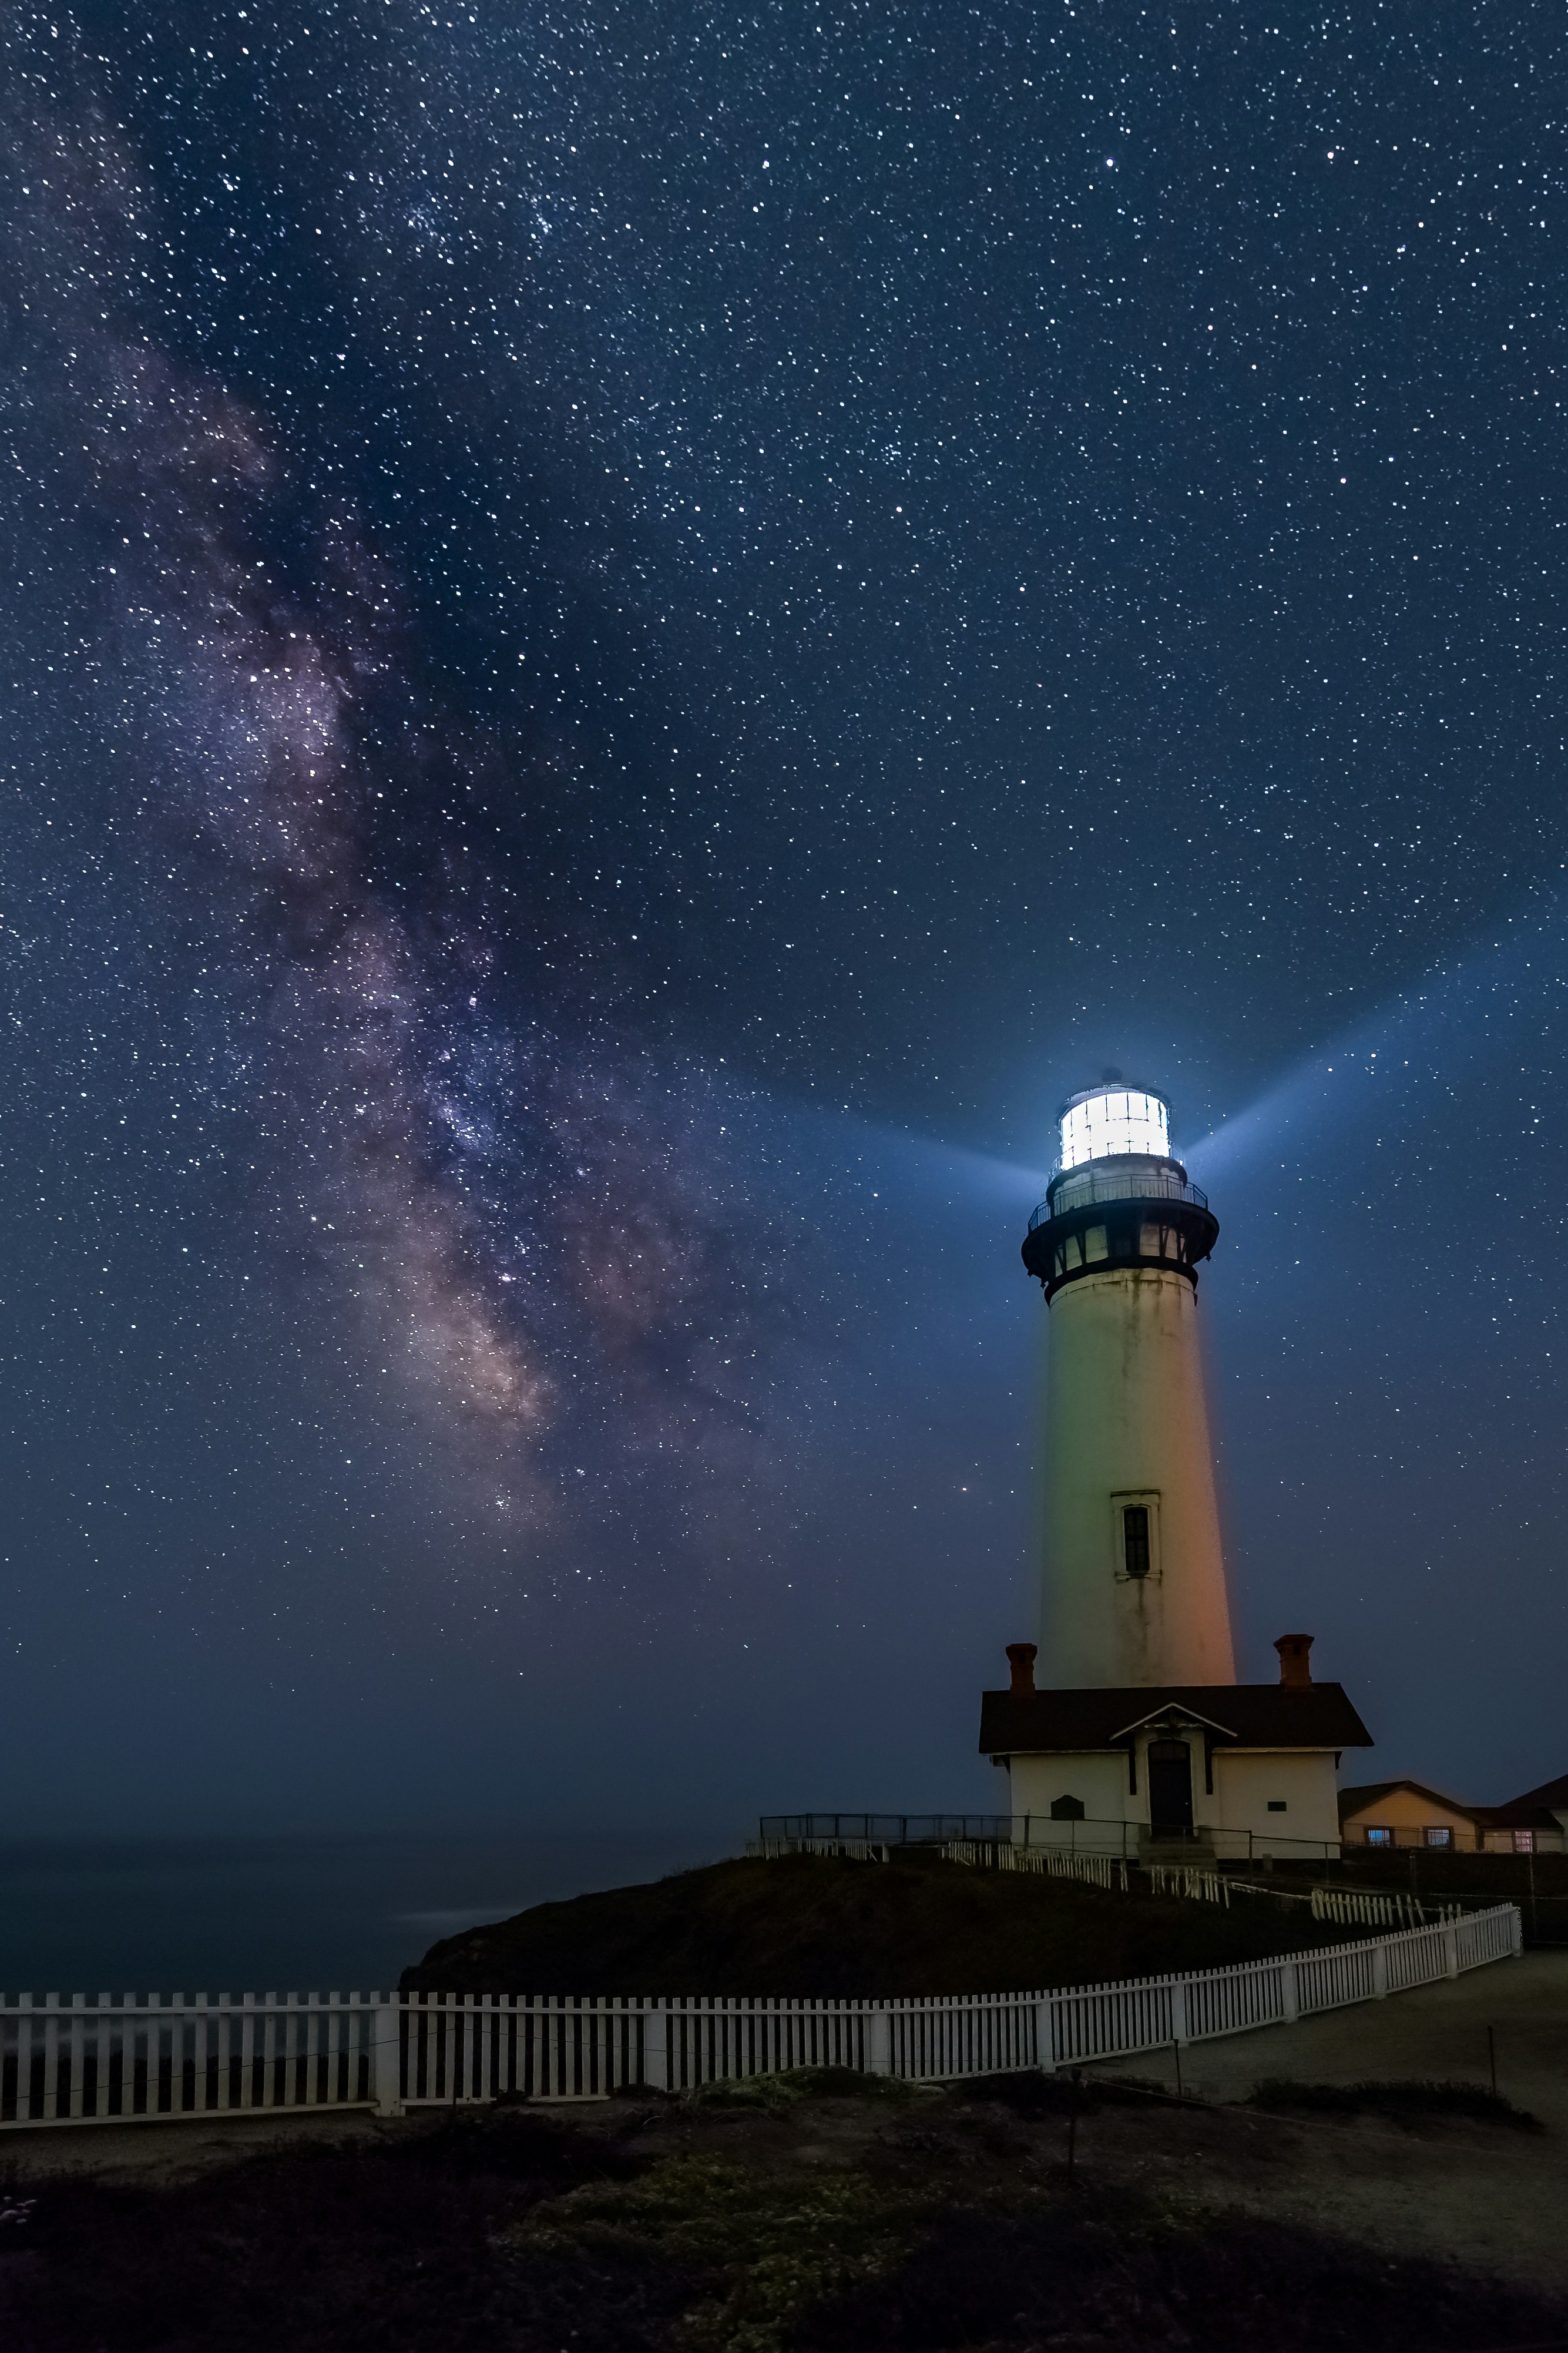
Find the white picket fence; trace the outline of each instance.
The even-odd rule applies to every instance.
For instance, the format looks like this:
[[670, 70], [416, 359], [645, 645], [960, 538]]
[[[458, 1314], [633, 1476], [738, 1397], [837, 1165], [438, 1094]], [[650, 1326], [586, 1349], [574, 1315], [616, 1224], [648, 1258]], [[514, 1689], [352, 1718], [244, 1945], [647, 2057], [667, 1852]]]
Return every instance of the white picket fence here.
[[1151, 1893], [1218, 1904], [1229, 1908], [1233, 1883], [1225, 1875], [1198, 1866], [1154, 1864], [1148, 1867]]
[[1415, 1928], [1462, 1916], [1463, 1906], [1457, 1903], [1425, 1904], [1412, 1895], [1321, 1886], [1302, 1892], [1243, 1881], [1215, 1871], [1191, 1865], [1152, 1865], [1147, 1869], [1152, 1893], [1215, 1903], [1229, 1908], [1233, 1893], [1283, 1904], [1309, 1904], [1314, 1920], [1329, 1920], [1341, 1925], [1391, 1928]]
[[868, 2001], [477, 1996], [415, 1993], [208, 1997], [11, 1996], [0, 2002], [0, 2128], [215, 2116], [226, 2113], [374, 2106], [384, 2114], [509, 2098], [580, 2102], [637, 2085], [669, 2092], [799, 2067], [832, 2065], [929, 2082], [1095, 2061], [1251, 2030], [1406, 1989], [1519, 1953], [1521, 1914], [1508, 1905], [1362, 1942], [1185, 1975], [1029, 1993]]
[[1425, 1905], [1417, 1898], [1402, 1894], [1386, 1894], [1342, 1888], [1314, 1887], [1311, 1891], [1312, 1917], [1342, 1924], [1392, 1927], [1421, 1926], [1459, 1915], [1462, 1907], [1455, 1904]]
[[1076, 1852], [1064, 1849], [1019, 1847], [1008, 1841], [954, 1841], [944, 1842], [938, 1850], [942, 1860], [966, 1865], [1074, 1879], [1110, 1891], [1118, 1888], [1125, 1894], [1129, 1890], [1128, 1866], [1124, 1860], [1102, 1854]]

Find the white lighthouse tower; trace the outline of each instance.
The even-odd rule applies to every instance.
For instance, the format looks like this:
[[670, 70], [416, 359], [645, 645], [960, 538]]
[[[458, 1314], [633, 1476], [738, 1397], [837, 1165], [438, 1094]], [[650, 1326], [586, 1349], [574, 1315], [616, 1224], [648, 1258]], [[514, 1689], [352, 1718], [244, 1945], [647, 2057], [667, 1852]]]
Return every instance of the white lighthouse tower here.
[[[1048, 1365], [1041, 1448], [1046, 1507], [1040, 1641], [1009, 1644], [1010, 1686], [983, 1694], [980, 1746], [1007, 1775], [1014, 1842], [1062, 1844], [1126, 1856], [1172, 1839], [1213, 1858], [1339, 1853], [1336, 1773], [1343, 1750], [1370, 1737], [1341, 1684], [1313, 1680], [1309, 1634], [1279, 1637], [1279, 1682], [1242, 1685], [1236, 1675], [1198, 1336], [1197, 1273], [1218, 1237], [1218, 1221], [1171, 1149], [1168, 1106], [1161, 1094], [1110, 1080], [1071, 1099], [1061, 1114], [1061, 1160], [1022, 1248], [1025, 1265], [1042, 1283], [1048, 1317]], [[1036, 1688], [1035, 1662], [1042, 1651], [1047, 1687]]]
[[1050, 1317], [1044, 1439], [1046, 1529], [1040, 1650], [1045, 1675], [1057, 1688], [1233, 1683], [1236, 1678], [1198, 1335], [1196, 1271], [1218, 1236], [1218, 1222], [1171, 1150], [1168, 1106], [1160, 1093], [1111, 1082], [1072, 1097], [1060, 1116], [1061, 1161], [1023, 1247], [1024, 1263], [1042, 1282]]

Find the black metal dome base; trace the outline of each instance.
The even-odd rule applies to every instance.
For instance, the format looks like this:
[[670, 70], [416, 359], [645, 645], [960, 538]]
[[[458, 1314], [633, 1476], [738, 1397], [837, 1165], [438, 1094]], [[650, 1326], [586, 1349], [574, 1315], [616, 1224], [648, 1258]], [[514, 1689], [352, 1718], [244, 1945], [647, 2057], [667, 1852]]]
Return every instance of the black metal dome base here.
[[1190, 1183], [1179, 1161], [1127, 1155], [1094, 1161], [1058, 1174], [1048, 1187], [1047, 1199], [1033, 1214], [1021, 1254], [1027, 1271], [1042, 1282], [1047, 1303], [1063, 1285], [1088, 1275], [1125, 1267], [1160, 1268], [1180, 1273], [1196, 1288], [1196, 1263], [1208, 1257], [1220, 1230], [1204, 1193]]

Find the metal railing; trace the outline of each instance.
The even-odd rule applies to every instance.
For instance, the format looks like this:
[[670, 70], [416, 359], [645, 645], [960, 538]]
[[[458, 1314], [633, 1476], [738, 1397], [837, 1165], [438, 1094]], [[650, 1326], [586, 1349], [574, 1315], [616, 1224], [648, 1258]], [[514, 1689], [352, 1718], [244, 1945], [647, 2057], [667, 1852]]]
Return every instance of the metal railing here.
[[1135, 1199], [1180, 1201], [1204, 1209], [1208, 1207], [1207, 1194], [1189, 1181], [1158, 1170], [1142, 1175], [1086, 1173], [1080, 1176], [1076, 1172], [1032, 1212], [1027, 1225], [1030, 1232], [1052, 1219], [1082, 1207]]
[[1012, 1839], [1013, 1816], [959, 1813], [913, 1815], [894, 1813], [815, 1812], [759, 1817], [759, 1840], [763, 1842], [817, 1841], [858, 1841], [883, 1845], [920, 1845], [952, 1841]]
[[1026, 1812], [1011, 1815], [816, 1812], [760, 1817], [758, 1843], [779, 1853], [791, 1845], [825, 1852], [826, 1841], [889, 1846], [936, 1846], [953, 1841], [1003, 1841], [1023, 1848], [1057, 1848], [1137, 1860], [1155, 1853], [1176, 1860], [1194, 1850], [1201, 1858], [1235, 1862], [1269, 1856], [1283, 1860], [1337, 1860], [1344, 1851], [1341, 1841], [1294, 1838], [1270, 1830], [1226, 1829], [1215, 1825], [1167, 1830], [1125, 1820], [1063, 1819]]
[[868, 1841], [853, 1838], [809, 1837], [763, 1839], [747, 1841], [745, 1852], [749, 1859], [775, 1860], [799, 1853], [805, 1853], [867, 1862], [888, 1862], [893, 1851], [888, 1842]]

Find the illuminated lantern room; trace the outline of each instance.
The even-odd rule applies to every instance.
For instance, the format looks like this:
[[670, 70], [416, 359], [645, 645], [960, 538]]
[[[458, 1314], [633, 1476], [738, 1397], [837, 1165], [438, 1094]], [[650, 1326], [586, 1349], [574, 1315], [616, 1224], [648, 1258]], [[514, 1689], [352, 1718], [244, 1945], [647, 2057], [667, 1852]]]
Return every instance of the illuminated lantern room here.
[[1060, 1164], [1043, 1203], [1035, 1210], [1024, 1250], [1025, 1264], [1044, 1283], [1047, 1303], [1063, 1284], [1097, 1271], [1121, 1267], [1153, 1267], [1177, 1271], [1195, 1286], [1197, 1265], [1211, 1250], [1219, 1229], [1203, 1192], [1191, 1183], [1171, 1147], [1169, 1106], [1160, 1092], [1111, 1081], [1073, 1096], [1059, 1113]]
[[1154, 1092], [1108, 1084], [1074, 1096], [1060, 1114], [1060, 1168], [1066, 1172], [1089, 1162], [1114, 1156], [1134, 1155], [1164, 1158], [1170, 1155], [1169, 1111], [1163, 1097]]

